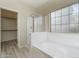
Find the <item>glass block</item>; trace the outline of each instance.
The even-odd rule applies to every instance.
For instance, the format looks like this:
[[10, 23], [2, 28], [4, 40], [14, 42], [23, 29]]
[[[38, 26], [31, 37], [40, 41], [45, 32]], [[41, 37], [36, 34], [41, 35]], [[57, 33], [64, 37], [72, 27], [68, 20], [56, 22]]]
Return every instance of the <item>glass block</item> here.
[[51, 17], [55, 17], [55, 12], [52, 12], [51, 15]]
[[62, 25], [62, 32], [64, 33], [69, 32], [69, 25]]
[[62, 17], [64, 15], [68, 15], [69, 13], [69, 7], [65, 7], [67, 8], [63, 8], [62, 11]]
[[79, 31], [79, 24], [70, 24], [70, 32], [73, 33], [78, 33]]
[[79, 19], [78, 14], [74, 14], [76, 15], [70, 15], [70, 24], [78, 24], [79, 23]]
[[56, 19], [52, 17], [51, 20], [51, 24], [56, 24], [56, 21], [55, 23]]
[[56, 31], [57, 33], [61, 32], [61, 25], [56, 25]]
[[51, 25], [51, 32], [55, 32], [56, 30], [56, 26], [55, 25]]
[[61, 17], [56, 17], [56, 24], [61, 24]]
[[69, 24], [69, 16], [62, 16], [62, 24]]
[[70, 7], [70, 14], [78, 13], [79, 11], [79, 4], [75, 4], [71, 6]]
[[61, 10], [57, 10], [56, 13], [56, 17], [61, 16]]

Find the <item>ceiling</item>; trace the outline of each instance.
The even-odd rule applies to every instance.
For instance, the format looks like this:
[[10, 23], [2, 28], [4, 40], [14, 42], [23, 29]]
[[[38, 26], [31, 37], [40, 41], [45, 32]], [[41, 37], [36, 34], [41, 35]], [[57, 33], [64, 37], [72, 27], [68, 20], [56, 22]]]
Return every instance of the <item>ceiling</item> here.
[[43, 5], [44, 4], [50, 0], [20, 0], [23, 2], [33, 7], [38, 8], [38, 7]]
[[31, 7], [32, 8], [36, 9], [39, 13], [43, 14], [47, 14], [48, 13], [52, 10], [53, 12], [55, 10], [66, 6], [78, 1], [79, 0], [19, 0], [20, 2]]

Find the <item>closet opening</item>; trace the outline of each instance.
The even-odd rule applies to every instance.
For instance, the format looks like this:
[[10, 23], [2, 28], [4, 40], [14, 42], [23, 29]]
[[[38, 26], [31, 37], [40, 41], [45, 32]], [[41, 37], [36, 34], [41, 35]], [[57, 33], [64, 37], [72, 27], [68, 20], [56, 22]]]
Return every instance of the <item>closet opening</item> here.
[[[3, 56], [5, 56], [5, 54], [8, 56], [9, 52], [7, 51], [9, 50], [13, 51], [10, 49], [12, 49], [17, 46], [17, 12], [12, 11], [1, 8], [1, 51]], [[5, 53], [4, 52], [5, 50], [7, 52]]]

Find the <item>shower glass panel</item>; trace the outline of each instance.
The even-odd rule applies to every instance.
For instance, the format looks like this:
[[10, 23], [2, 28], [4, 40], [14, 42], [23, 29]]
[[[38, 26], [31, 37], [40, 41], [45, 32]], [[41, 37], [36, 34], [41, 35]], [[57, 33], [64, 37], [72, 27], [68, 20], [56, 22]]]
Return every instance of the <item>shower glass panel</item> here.
[[43, 30], [43, 17], [41, 16], [34, 16], [34, 32], [42, 32]]

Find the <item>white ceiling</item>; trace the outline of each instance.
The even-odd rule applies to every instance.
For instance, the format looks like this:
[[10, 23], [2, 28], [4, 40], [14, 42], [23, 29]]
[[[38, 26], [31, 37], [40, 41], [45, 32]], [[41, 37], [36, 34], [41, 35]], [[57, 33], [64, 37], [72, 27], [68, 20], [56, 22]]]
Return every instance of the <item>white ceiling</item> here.
[[18, 0], [24, 4], [29, 6], [35, 9], [39, 12], [43, 14], [47, 14], [48, 12], [52, 10], [53, 12], [55, 10], [63, 7], [71, 4], [79, 0]]
[[20, 0], [23, 2], [30, 5], [30, 6], [35, 7], [35, 8], [40, 6], [44, 4], [50, 0]]

